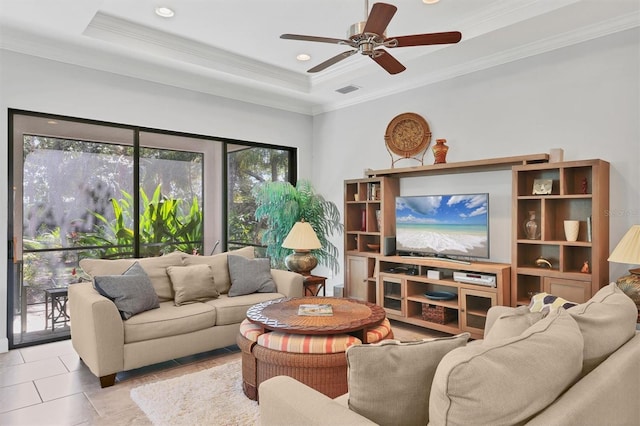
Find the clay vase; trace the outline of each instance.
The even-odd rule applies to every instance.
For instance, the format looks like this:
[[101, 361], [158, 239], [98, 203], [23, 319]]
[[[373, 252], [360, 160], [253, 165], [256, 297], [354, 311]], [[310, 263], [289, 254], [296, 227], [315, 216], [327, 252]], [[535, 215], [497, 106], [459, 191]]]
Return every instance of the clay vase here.
[[434, 156], [434, 164], [446, 163], [446, 155], [449, 148], [446, 144], [446, 139], [436, 139], [436, 145], [432, 149]]

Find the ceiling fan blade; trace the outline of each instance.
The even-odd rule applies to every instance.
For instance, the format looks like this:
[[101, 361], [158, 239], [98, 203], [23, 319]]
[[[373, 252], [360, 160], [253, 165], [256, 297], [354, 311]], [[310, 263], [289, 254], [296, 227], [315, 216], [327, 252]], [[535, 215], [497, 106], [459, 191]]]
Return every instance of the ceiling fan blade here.
[[384, 3], [375, 3], [372, 8], [363, 30], [364, 33], [373, 33], [381, 36], [385, 31], [389, 23], [397, 10], [396, 6]]
[[323, 70], [333, 65], [338, 62], [351, 56], [357, 52], [357, 50], [350, 50], [344, 52], [329, 59], [323, 62], [308, 70], [307, 72], [312, 73], [318, 72]]
[[390, 74], [397, 74], [404, 71], [406, 69], [399, 61], [386, 51], [382, 49], [378, 49], [374, 51], [375, 53], [371, 58], [387, 71]]
[[408, 36], [391, 37], [385, 40], [397, 40], [397, 46], [388, 46], [391, 47], [403, 47], [427, 45], [458, 43], [461, 39], [462, 35], [460, 32], [455, 31], [453, 32], [446, 32], [425, 34], [407, 35]]
[[354, 43], [350, 40], [333, 38], [313, 36], [292, 34], [283, 34], [279, 37], [282, 39], [296, 40], [305, 41], [319, 42], [335, 44], [344, 44], [348, 45], [353, 46]]

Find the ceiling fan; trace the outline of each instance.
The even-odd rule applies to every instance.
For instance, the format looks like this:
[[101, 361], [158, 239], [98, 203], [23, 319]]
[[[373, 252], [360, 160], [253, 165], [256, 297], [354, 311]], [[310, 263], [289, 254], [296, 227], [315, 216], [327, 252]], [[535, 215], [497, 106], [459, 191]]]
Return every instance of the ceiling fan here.
[[[456, 43], [461, 40], [462, 34], [458, 31], [423, 34], [419, 34], [391, 37], [386, 37], [385, 30], [398, 8], [394, 5], [383, 3], [375, 3], [366, 21], [354, 24], [350, 27], [348, 39], [343, 39], [292, 34], [282, 34], [279, 38], [284, 39], [327, 43], [350, 46], [352, 49], [339, 54], [308, 70], [309, 73], [319, 72], [358, 52], [369, 57], [391, 74], [398, 74], [406, 69], [401, 63], [383, 48], [389, 48]], [[368, 12], [368, 1], [365, 0], [365, 18]]]

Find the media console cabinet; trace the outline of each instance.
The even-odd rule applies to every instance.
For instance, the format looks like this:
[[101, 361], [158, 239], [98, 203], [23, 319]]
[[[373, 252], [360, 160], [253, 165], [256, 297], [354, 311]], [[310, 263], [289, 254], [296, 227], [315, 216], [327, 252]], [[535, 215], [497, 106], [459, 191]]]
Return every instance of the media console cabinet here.
[[[388, 318], [452, 334], [456, 334], [467, 331], [476, 339], [482, 338], [487, 312], [491, 306], [508, 304], [510, 297], [510, 279], [511, 269], [509, 264], [478, 262], [464, 264], [428, 258], [393, 256], [383, 256], [376, 259], [377, 265], [377, 301], [385, 310]], [[487, 285], [455, 281], [453, 276], [456, 271], [466, 277], [485, 276], [493, 277], [496, 282], [492, 285]], [[437, 313], [436, 318], [429, 316], [430, 312]]]

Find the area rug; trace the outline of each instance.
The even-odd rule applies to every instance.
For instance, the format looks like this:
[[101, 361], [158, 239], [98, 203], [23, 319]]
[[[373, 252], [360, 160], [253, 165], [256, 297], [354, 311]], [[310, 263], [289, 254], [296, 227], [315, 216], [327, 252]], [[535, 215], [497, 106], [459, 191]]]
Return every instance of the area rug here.
[[259, 425], [259, 411], [257, 402], [247, 398], [242, 391], [241, 366], [240, 360], [206, 370], [166, 380], [145, 385], [132, 389], [130, 395], [133, 400], [151, 421], [155, 425]]

